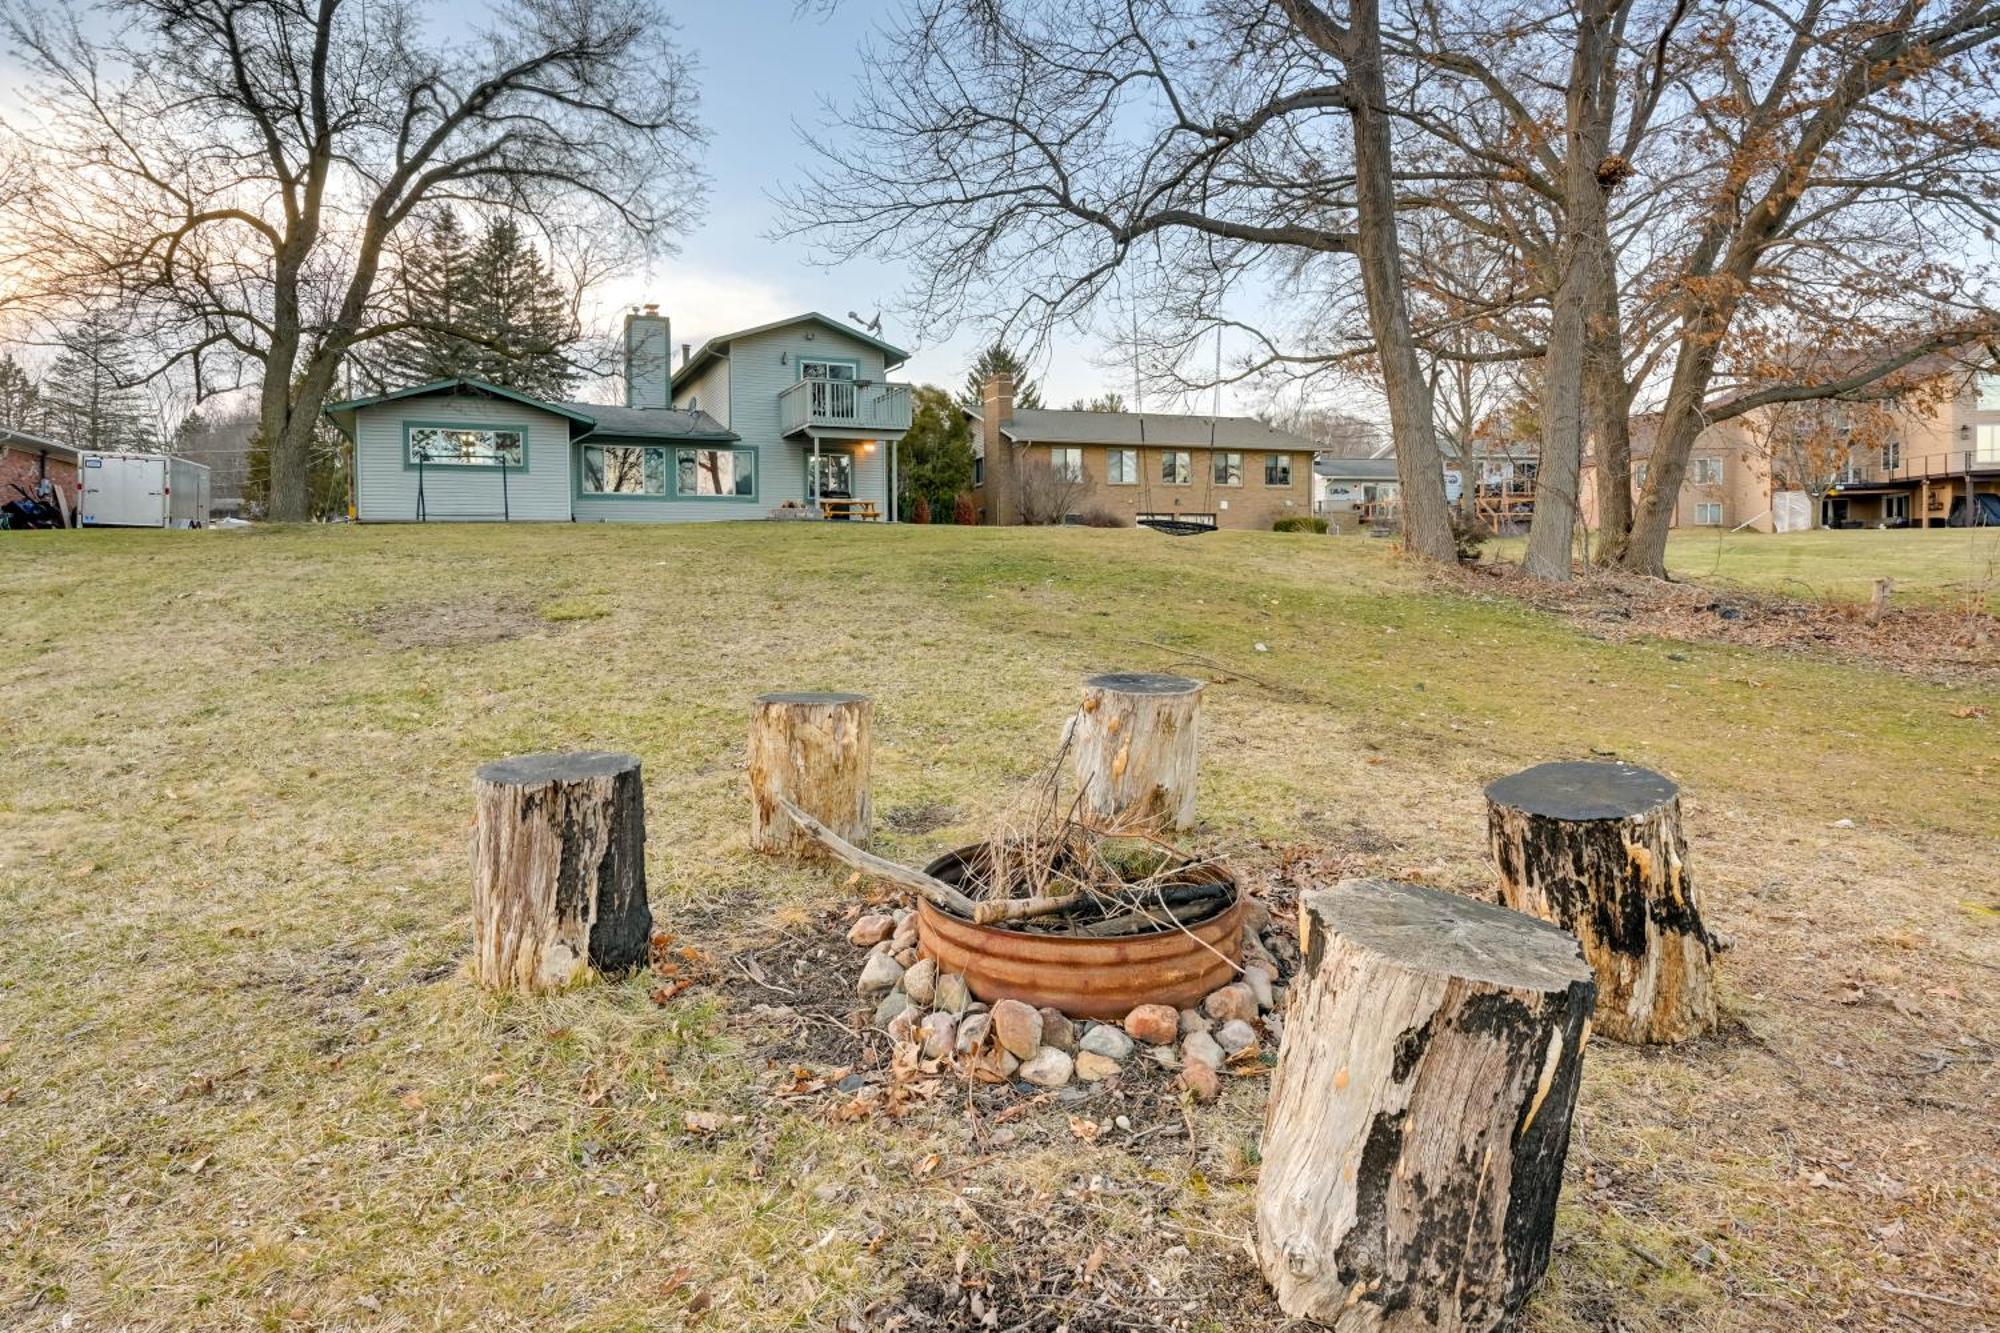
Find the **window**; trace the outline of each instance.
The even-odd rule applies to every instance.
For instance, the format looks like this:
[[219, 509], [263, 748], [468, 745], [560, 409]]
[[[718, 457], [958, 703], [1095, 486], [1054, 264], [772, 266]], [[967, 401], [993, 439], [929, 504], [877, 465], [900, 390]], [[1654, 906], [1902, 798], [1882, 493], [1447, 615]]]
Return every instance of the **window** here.
[[406, 428], [409, 464], [519, 468], [525, 466], [525, 442], [523, 432], [517, 429], [498, 429], [486, 427], [412, 424]]
[[1698, 485], [1713, 485], [1721, 483], [1723, 474], [1722, 459], [1713, 457], [1693, 459], [1692, 481]]
[[1083, 480], [1082, 450], [1077, 447], [1054, 447], [1049, 450], [1051, 469], [1057, 477], [1065, 481], [1078, 482]]
[[1134, 449], [1112, 449], [1107, 452], [1107, 481], [1111, 484], [1137, 484], [1139, 477], [1138, 451]]
[[1891, 523], [1907, 523], [1910, 515], [1910, 497], [1906, 495], [1893, 495], [1884, 497], [1882, 504], [1884, 522]]
[[1166, 484], [1177, 485], [1186, 485], [1190, 483], [1191, 475], [1191, 454], [1186, 451], [1163, 451], [1161, 455], [1161, 481]]
[[1978, 424], [1975, 429], [1975, 461], [1982, 463], [1991, 463], [2000, 462], [2000, 424]]
[[1901, 467], [1901, 442], [1897, 439], [1889, 439], [1882, 444], [1880, 454], [1880, 465], [1884, 471], [1893, 471]]
[[1213, 480], [1216, 485], [1239, 486], [1243, 484], [1243, 466], [1241, 453], [1229, 452], [1213, 454]]
[[668, 492], [668, 449], [658, 447], [585, 445], [581, 450], [582, 462], [581, 490], [584, 494], [665, 496]]
[[851, 382], [858, 380], [858, 366], [852, 362], [801, 358], [798, 363], [801, 380], [829, 380]]
[[2000, 376], [1992, 375], [1981, 375], [1977, 382], [1977, 409], [1981, 411], [2000, 411]]
[[1292, 469], [1292, 456], [1288, 454], [1268, 454], [1265, 461], [1265, 484], [1271, 486], [1287, 486], [1291, 485]]
[[1700, 526], [1720, 526], [1722, 522], [1722, 504], [1714, 502], [1704, 502], [1695, 504], [1695, 525]]
[[682, 448], [677, 451], [677, 493], [682, 496], [703, 497], [749, 497], [755, 494], [755, 454], [753, 450]]
[[975, 455], [973, 460], [972, 475], [972, 484], [974, 488], [983, 487], [985, 465], [983, 455]]

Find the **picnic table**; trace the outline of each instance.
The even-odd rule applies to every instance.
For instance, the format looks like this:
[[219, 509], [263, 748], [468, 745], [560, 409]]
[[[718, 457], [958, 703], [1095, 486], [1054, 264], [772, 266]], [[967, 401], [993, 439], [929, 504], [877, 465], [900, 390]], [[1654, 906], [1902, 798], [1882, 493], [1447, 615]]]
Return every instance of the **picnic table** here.
[[838, 518], [854, 520], [879, 521], [882, 516], [876, 502], [872, 500], [835, 498], [823, 498], [818, 502], [823, 516], [830, 519]]

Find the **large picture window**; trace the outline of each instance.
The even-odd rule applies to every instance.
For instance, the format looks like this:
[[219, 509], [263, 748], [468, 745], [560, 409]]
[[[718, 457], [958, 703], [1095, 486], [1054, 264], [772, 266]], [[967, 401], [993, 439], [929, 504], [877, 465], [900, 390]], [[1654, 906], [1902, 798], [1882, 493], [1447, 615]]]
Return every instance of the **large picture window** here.
[[665, 448], [634, 446], [586, 446], [581, 449], [582, 468], [581, 491], [586, 494], [663, 496], [667, 494], [668, 452]]
[[471, 426], [411, 424], [407, 429], [408, 463], [429, 466], [522, 467], [525, 463], [525, 437], [521, 430]]
[[695, 448], [683, 448], [678, 451], [678, 493], [683, 496], [708, 497], [749, 497], [755, 495], [755, 452], [750, 450]]

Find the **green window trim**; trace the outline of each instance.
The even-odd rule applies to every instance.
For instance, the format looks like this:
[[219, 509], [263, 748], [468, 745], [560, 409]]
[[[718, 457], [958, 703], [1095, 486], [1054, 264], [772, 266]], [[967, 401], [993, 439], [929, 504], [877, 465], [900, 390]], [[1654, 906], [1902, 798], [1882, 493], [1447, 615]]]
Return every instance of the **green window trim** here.
[[[672, 474], [674, 479], [674, 499], [695, 501], [754, 502], [758, 499], [759, 484], [757, 450], [753, 448], [708, 445], [696, 446], [675, 446]], [[733, 456], [731, 475], [734, 483], [747, 459], [749, 492], [705, 493], [681, 489], [681, 481], [684, 467], [695, 463], [695, 456], [702, 453], [726, 453]]]
[[[503, 472], [519, 474], [529, 471], [529, 429], [524, 425], [507, 425], [487, 423], [415, 420], [401, 422], [403, 435], [402, 464], [404, 471], [448, 469], [485, 474]], [[512, 434], [519, 438], [521, 462], [517, 463], [502, 463], [451, 461], [427, 459], [420, 464], [415, 457], [411, 433], [419, 430], [433, 430]]]
[[[577, 445], [574, 493], [576, 498], [590, 500], [631, 500], [654, 501], [673, 498], [669, 476], [673, 463], [670, 447], [640, 443], [588, 442]], [[595, 489], [587, 484], [591, 474], [590, 457], [593, 452], [602, 455], [611, 450], [636, 452], [640, 454], [639, 469], [640, 490], [615, 490]], [[650, 485], [657, 478], [659, 489], [651, 489]], [[600, 473], [604, 464], [600, 461]]]
[[[627, 442], [596, 441], [577, 444], [572, 492], [574, 499], [586, 502], [635, 502], [646, 503], [689, 502], [756, 503], [761, 490], [760, 465], [757, 450], [753, 447], [724, 444], [662, 444], [639, 441]], [[665, 482], [664, 490], [643, 492], [594, 491], [585, 488], [584, 450], [592, 448], [640, 449], [666, 456], [659, 462]], [[706, 451], [725, 452], [738, 456], [737, 467], [746, 467], [751, 484], [751, 493], [706, 494], [680, 490], [680, 462], [682, 454], [693, 454]]]

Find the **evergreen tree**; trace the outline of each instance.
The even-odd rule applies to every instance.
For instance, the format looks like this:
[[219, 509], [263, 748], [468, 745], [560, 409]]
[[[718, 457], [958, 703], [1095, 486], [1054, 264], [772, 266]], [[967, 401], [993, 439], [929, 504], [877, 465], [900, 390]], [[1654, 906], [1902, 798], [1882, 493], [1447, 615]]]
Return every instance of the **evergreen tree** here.
[[474, 346], [475, 377], [547, 400], [560, 400], [569, 394], [576, 375], [567, 353], [580, 336], [570, 317], [565, 295], [547, 264], [511, 218], [502, 216], [490, 222], [470, 258], [466, 310], [469, 323], [490, 340]]
[[962, 405], [977, 413], [982, 407], [985, 383], [993, 374], [1005, 372], [1012, 375], [1015, 384], [1014, 405], [1018, 408], [1033, 410], [1042, 407], [1038, 386], [1027, 376], [1026, 366], [1012, 351], [996, 342], [982, 352], [969, 371], [961, 397]]
[[446, 329], [465, 327], [469, 322], [467, 307], [470, 284], [471, 242], [453, 210], [445, 206], [426, 218], [403, 255], [393, 299], [396, 318], [413, 326], [385, 337], [374, 368], [381, 387], [405, 386], [476, 373], [476, 346]]
[[136, 386], [138, 378], [129, 336], [108, 310], [93, 311], [59, 335], [61, 349], [39, 393], [44, 404], [42, 418], [46, 433], [77, 448], [94, 451], [156, 452], [162, 447], [150, 407]]
[[1084, 412], [1123, 413], [1128, 410], [1126, 402], [1118, 392], [1111, 391], [1092, 399], [1077, 399], [1072, 401], [1067, 410]]
[[42, 410], [39, 391], [34, 380], [12, 355], [0, 356], [0, 426], [32, 432], [39, 423]]
[[953, 513], [956, 498], [971, 487], [973, 464], [970, 423], [958, 404], [942, 388], [926, 385], [914, 389], [911, 425], [899, 445], [901, 493], [898, 511], [914, 519], [917, 499], [921, 498], [934, 518]]

